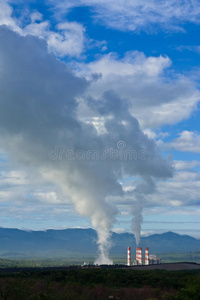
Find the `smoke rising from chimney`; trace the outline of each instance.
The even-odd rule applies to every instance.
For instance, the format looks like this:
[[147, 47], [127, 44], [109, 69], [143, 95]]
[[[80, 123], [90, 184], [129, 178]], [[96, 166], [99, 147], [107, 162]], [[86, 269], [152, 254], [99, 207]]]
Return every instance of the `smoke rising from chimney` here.
[[[1, 92], [0, 103], [0, 146], [7, 151], [10, 161], [14, 161], [23, 166], [30, 172], [34, 172], [39, 181], [49, 182], [59, 187], [62, 192], [63, 199], [69, 199], [74, 205], [77, 212], [86, 217], [90, 218], [93, 228], [97, 231], [100, 256], [95, 262], [100, 263], [112, 263], [108, 256], [110, 245], [110, 231], [115, 221], [118, 210], [115, 204], [108, 200], [117, 195], [123, 199], [126, 195], [120, 181], [131, 176], [137, 176], [144, 180], [136, 187], [134, 197], [138, 197], [133, 210], [135, 217], [133, 224], [133, 230], [138, 241], [142, 219], [142, 209], [145, 204], [145, 195], [152, 191], [150, 184], [156, 178], [167, 178], [172, 175], [172, 169], [170, 161], [163, 159], [157, 150], [155, 142], [147, 137], [142, 131], [137, 120], [129, 112], [129, 103], [113, 91], [106, 91], [99, 100], [85, 99], [83, 95], [89, 84], [86, 79], [75, 76], [65, 63], [60, 61], [52, 54], [48, 53], [47, 46], [44, 41], [32, 36], [22, 37], [2, 26], [0, 33], [1, 76], [0, 81]], [[112, 148], [116, 148], [118, 141], [125, 141], [126, 148], [121, 150], [140, 152], [144, 151], [148, 152], [148, 157], [138, 157], [134, 159], [119, 156], [119, 147], [115, 157], [107, 157], [103, 159], [71, 159], [64, 157], [60, 159], [50, 159], [49, 154], [57, 146], [62, 145], [63, 151], [69, 149], [81, 155], [90, 150], [97, 150], [102, 153]], [[79, 103], [76, 99], [81, 98], [96, 114], [96, 118], [103, 117], [105, 132], [99, 133], [93, 125], [83, 121], [77, 114]]]
[[143, 176], [142, 181], [137, 184], [135, 189], [133, 193], [133, 197], [135, 198], [135, 202], [132, 208], [133, 219], [132, 220], [132, 230], [135, 236], [137, 247], [139, 244], [141, 231], [141, 227], [143, 220], [142, 213], [146, 203], [146, 199], [145, 196], [149, 194], [152, 194], [155, 190], [155, 185], [154, 181], [151, 177], [147, 176]]

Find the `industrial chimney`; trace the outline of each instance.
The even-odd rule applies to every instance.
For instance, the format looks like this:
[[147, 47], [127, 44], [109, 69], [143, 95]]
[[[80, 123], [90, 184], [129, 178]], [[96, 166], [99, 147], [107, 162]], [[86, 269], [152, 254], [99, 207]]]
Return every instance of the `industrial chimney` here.
[[131, 247], [128, 247], [127, 252], [127, 266], [130, 266], [131, 264]]
[[141, 247], [137, 247], [136, 250], [136, 258], [137, 264], [143, 265], [142, 264], [142, 248]]
[[145, 265], [149, 265], [149, 249], [147, 246], [145, 249]]

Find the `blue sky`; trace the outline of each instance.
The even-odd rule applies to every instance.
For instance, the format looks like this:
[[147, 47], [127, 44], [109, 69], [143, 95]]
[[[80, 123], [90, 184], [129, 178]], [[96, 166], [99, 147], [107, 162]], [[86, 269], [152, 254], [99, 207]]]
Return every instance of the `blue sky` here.
[[[65, 0], [61, 1], [47, 0], [42, 2], [17, 0], [1, 0], [0, 24], [2, 32], [0, 36], [1, 57], [0, 61], [1, 109], [6, 117], [2, 119], [0, 135], [0, 174], [1, 178], [0, 189], [1, 221], [0, 226], [33, 229], [80, 227], [87, 228], [92, 226], [105, 236], [108, 229], [118, 232], [139, 230], [134, 221], [141, 223], [141, 233], [145, 235], [170, 231], [193, 236], [199, 238], [200, 202], [199, 194], [200, 182], [200, 163], [199, 158], [200, 144], [199, 109], [200, 94], [199, 90], [200, 26], [200, 1], [161, 1], [153, 0], [149, 1], [101, 0]], [[102, 151], [117, 147], [119, 141], [125, 142], [123, 150], [132, 149], [139, 151], [144, 148], [150, 153], [151, 165], [138, 162], [105, 163], [85, 161], [65, 162], [59, 160], [52, 164], [48, 161], [48, 153], [58, 144], [60, 148], [85, 151], [91, 149]], [[103, 213], [98, 217], [96, 211]], [[135, 120], [140, 124], [139, 130]], [[103, 219], [105, 224], [100, 224]], [[173, 170], [169, 171], [173, 164]]]

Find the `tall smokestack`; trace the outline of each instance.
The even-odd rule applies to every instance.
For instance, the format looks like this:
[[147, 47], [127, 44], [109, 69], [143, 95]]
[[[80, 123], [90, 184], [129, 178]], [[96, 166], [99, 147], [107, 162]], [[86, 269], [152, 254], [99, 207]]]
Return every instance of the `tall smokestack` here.
[[130, 266], [131, 264], [131, 247], [128, 247], [127, 252], [127, 266]]
[[145, 249], [145, 265], [149, 265], [149, 249], [147, 246]]
[[142, 265], [142, 248], [141, 247], [137, 247], [136, 250], [136, 260], [138, 264]]

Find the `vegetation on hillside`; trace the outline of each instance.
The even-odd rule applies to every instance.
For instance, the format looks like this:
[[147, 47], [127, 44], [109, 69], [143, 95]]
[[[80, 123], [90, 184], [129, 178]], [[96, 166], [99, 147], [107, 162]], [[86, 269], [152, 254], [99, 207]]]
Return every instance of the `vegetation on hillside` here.
[[26, 299], [39, 300], [45, 299], [52, 300], [75, 300], [91, 300], [120, 299], [137, 299], [141, 300], [145, 299], [179, 300], [195, 300], [199, 299], [200, 291], [200, 270], [190, 271], [175, 271], [177, 272], [159, 270], [151, 271], [139, 271], [127, 269], [99, 269], [90, 269], [42, 270], [23, 271], [16, 273], [0, 274], [0, 300], [28, 300]]

